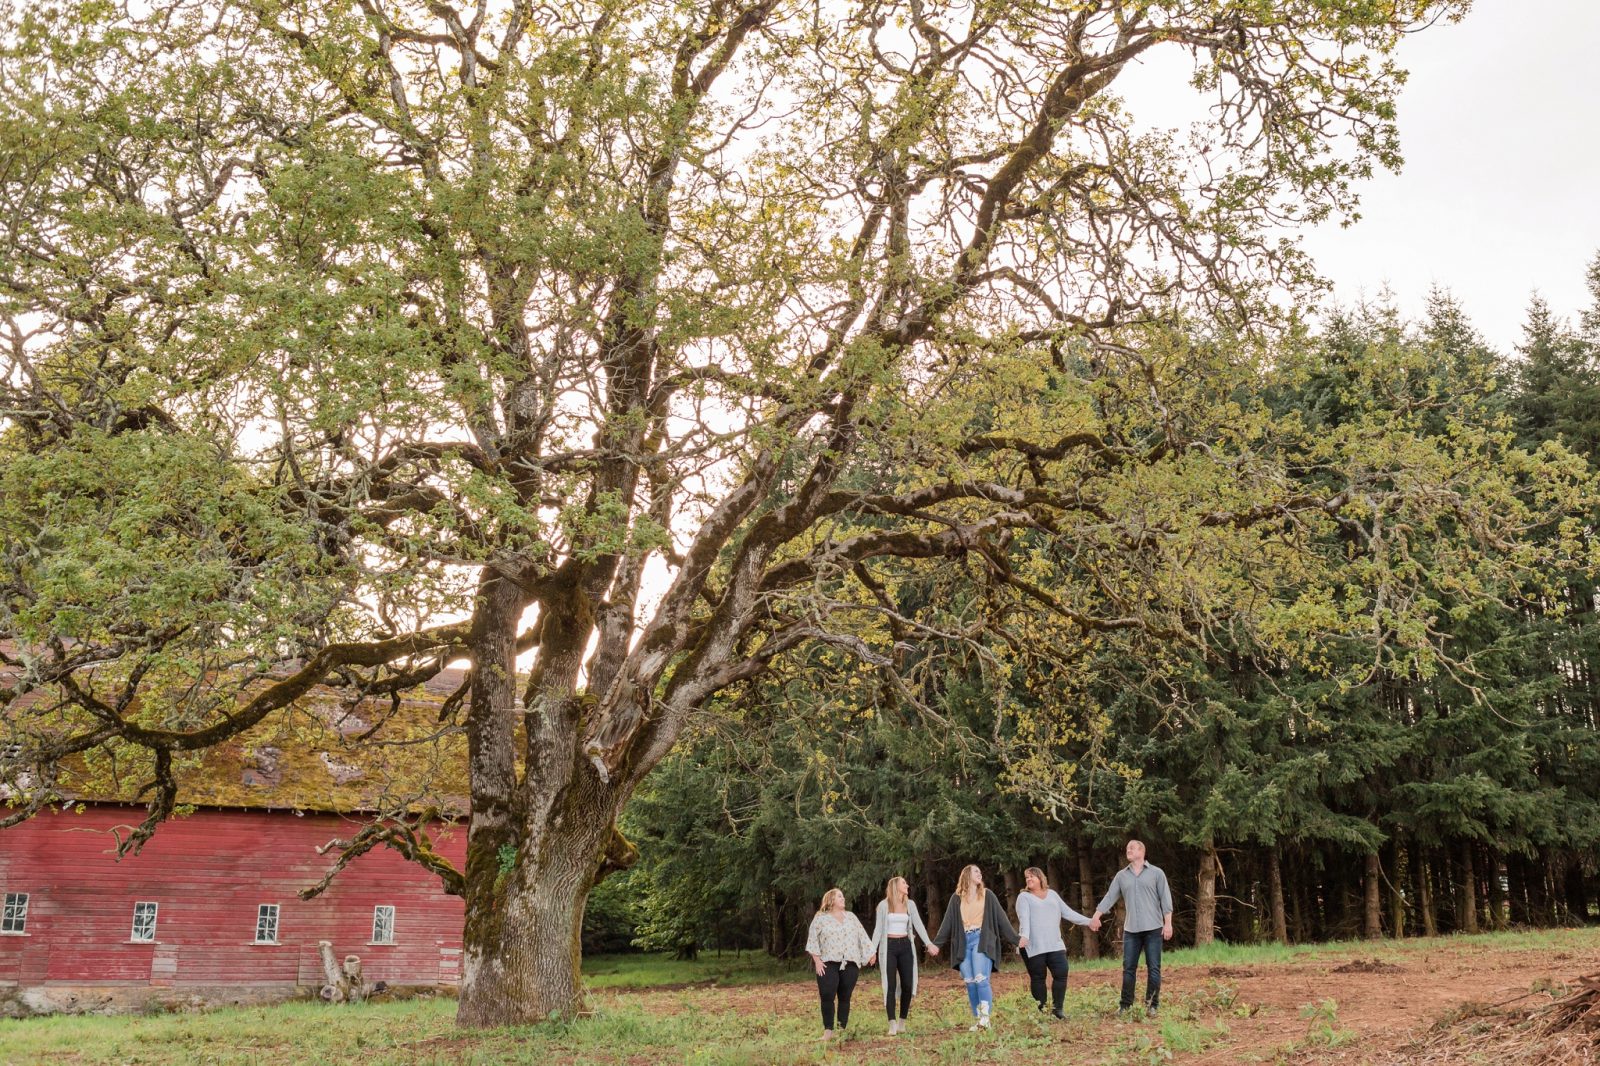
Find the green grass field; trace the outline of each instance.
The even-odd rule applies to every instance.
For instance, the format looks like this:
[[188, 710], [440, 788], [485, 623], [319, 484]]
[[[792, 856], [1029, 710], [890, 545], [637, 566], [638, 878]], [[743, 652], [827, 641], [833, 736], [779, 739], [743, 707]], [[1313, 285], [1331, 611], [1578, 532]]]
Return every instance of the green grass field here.
[[[753, 954], [710, 956], [688, 963], [650, 955], [599, 957], [585, 962], [591, 1015], [576, 1021], [463, 1035], [453, 1028], [454, 1001], [443, 997], [341, 1008], [309, 1003], [185, 1014], [102, 1017], [58, 1017], [0, 1022], [0, 1064], [270, 1064], [577, 1063], [613, 1064], [680, 1063], [689, 1066], [837, 1062], [974, 1064], [1161, 1063], [1228, 1048], [1236, 1027], [1260, 1021], [1232, 983], [1206, 976], [1210, 968], [1286, 966], [1319, 974], [1342, 959], [1394, 960], [1426, 972], [1445, 954], [1493, 970], [1497, 953], [1600, 961], [1600, 929], [1484, 935], [1479, 937], [1301, 946], [1221, 946], [1168, 952], [1166, 1000], [1160, 1021], [1114, 1021], [1115, 991], [1110, 979], [1089, 979], [1073, 985], [1064, 1025], [1036, 1015], [1019, 979], [1021, 967], [1008, 963], [992, 1033], [967, 1034], [964, 1002], [950, 987], [918, 997], [910, 1036], [892, 1041], [883, 1036], [875, 971], [864, 975], [850, 1036], [832, 1049], [818, 1044], [814, 992], [804, 968]], [[1338, 1003], [1313, 1000], [1282, 1018], [1284, 1037], [1270, 1054], [1245, 1057], [1238, 1061], [1305, 1062], [1359, 1038], [1341, 1019]], [[1115, 960], [1075, 963], [1075, 973], [1115, 969]]]

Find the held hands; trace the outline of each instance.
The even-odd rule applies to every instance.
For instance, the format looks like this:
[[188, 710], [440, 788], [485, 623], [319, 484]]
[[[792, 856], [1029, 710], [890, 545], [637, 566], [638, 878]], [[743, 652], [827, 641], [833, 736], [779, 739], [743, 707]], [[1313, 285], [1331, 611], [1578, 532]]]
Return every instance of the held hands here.
[[1100, 930], [1102, 922], [1098, 916], [1094, 916], [1087, 927], [1092, 931], [1097, 932]]
[[1019, 939], [1018, 948], [1020, 952], [1025, 952], [1028, 944], [1028, 938], [1024, 936]]
[[876, 964], [877, 958], [876, 953], [875, 953], [869, 957], [865, 965], [868, 967], [870, 967]]
[[929, 945], [927, 950], [930, 957], [937, 957], [940, 953], [939, 948], [934, 945]]

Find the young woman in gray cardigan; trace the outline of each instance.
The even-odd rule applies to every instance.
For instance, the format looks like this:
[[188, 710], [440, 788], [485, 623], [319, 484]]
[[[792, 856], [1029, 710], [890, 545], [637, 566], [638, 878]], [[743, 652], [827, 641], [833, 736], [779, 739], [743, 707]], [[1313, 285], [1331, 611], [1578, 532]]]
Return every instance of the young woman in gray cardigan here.
[[[889, 1024], [889, 1035], [903, 1033], [911, 1002], [916, 993], [918, 974], [913, 933], [926, 944], [931, 956], [937, 956], [939, 951], [930, 938], [915, 903], [909, 896], [909, 887], [905, 878], [897, 876], [888, 880], [884, 899], [878, 904], [872, 940], [873, 953], [880, 960], [880, 972]], [[896, 1012], [897, 985], [899, 1002], [898, 1018]]]
[[975, 1019], [972, 1030], [988, 1029], [990, 1023], [993, 999], [989, 976], [998, 966], [1002, 952], [1002, 941], [1016, 947], [1020, 938], [1011, 925], [998, 896], [984, 888], [981, 872], [976, 865], [969, 865], [961, 871], [954, 897], [949, 902], [938, 934], [934, 938], [935, 945], [949, 947], [951, 965], [959, 971], [966, 982], [970, 1008]]

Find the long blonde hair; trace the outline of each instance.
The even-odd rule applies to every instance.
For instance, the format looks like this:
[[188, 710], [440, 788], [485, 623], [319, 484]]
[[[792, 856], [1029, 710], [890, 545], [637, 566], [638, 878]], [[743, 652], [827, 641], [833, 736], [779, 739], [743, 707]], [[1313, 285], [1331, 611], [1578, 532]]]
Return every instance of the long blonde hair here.
[[894, 875], [887, 881], [885, 892], [885, 897], [890, 911], [894, 911], [897, 906], [903, 909], [908, 909], [908, 894], [905, 888], [906, 882], [904, 876]]
[[969, 864], [961, 869], [956, 888], [956, 895], [963, 900], [975, 898], [981, 900], [983, 895], [972, 897], [973, 880], [972, 873], [978, 873], [981, 877], [981, 872], [975, 864]]
[[844, 902], [844, 895], [841, 889], [837, 887], [833, 887], [825, 892], [820, 903], [818, 913], [826, 913], [830, 908], [832, 899], [837, 895], [842, 903]]

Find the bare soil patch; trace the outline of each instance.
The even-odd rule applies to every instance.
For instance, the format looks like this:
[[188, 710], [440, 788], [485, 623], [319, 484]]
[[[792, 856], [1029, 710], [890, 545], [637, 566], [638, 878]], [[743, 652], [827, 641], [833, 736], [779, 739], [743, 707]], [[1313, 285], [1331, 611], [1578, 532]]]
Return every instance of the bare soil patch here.
[[[1513, 1058], [1446, 1034], [1489, 1025], [1496, 1010], [1547, 1007], [1568, 989], [1573, 974], [1600, 970], [1600, 949], [1571, 952], [1443, 940], [1393, 956], [1400, 961], [1310, 953], [1288, 963], [1254, 964], [1248, 967], [1170, 964], [1163, 971], [1163, 1019], [1184, 1019], [1203, 1027], [1226, 1026], [1226, 1033], [1199, 1052], [1174, 1051], [1172, 1061], [1227, 1066], [1242, 1063], [1378, 1063], [1411, 1066], [1503, 1062], [1520, 1066], [1600, 1066], [1593, 1044], [1576, 1058]], [[912, 1047], [931, 1053], [964, 1024], [964, 988], [945, 967], [925, 965], [908, 1036], [891, 1039], [881, 1033], [884, 1020], [876, 971], [866, 971], [856, 989], [849, 1056], [859, 1062], [899, 1061]], [[1049, 1049], [1039, 1049], [1037, 1062], [1078, 1063], [1121, 1062], [1132, 1042], [1159, 1039], [1159, 1023], [1116, 1021], [1108, 1011], [1087, 1026], [1063, 1026]], [[716, 988], [716, 1006], [749, 1019], [816, 1015], [816, 992], [810, 983]], [[1532, 1028], [1514, 1029], [1508, 1020], [1495, 1022], [1525, 1057], [1533, 1048], [1577, 1046], [1600, 1030], [1569, 1028], [1564, 1035]], [[1120, 970], [1072, 971], [1069, 998], [1099, 988], [1106, 1003], [1120, 983]], [[651, 1010], [670, 1012], [694, 1008], [704, 989], [671, 993], [639, 992]], [[997, 997], [1026, 1000], [1027, 979], [1020, 966], [1009, 965], [994, 978]], [[1036, 1062], [1032, 1050], [1020, 1058]], [[1585, 1013], [1584, 1027], [1596, 1016]]]
[[1403, 968], [1377, 959], [1357, 960], [1335, 968], [1332, 972], [1341, 974], [1354, 973], [1392, 974], [1405, 972]]
[[[1453, 1048], [1443, 1038], [1425, 1047], [1421, 1044], [1444, 1018], [1447, 1029], [1482, 1022], [1482, 1012], [1502, 1010], [1511, 1005], [1536, 1009], [1550, 1004], [1565, 975], [1600, 969], [1600, 951], [1573, 953], [1567, 960], [1555, 961], [1548, 950], [1441, 944], [1406, 955], [1399, 973], [1370, 967], [1326, 966], [1309, 959], [1294, 964], [1258, 967], [1256, 977], [1236, 981], [1239, 1001], [1261, 1008], [1248, 1017], [1231, 1021], [1227, 1046], [1200, 1054], [1191, 1061], [1220, 1065], [1252, 1060], [1303, 1063], [1373, 1063], [1424, 1066], [1510, 1062], [1591, 1064], [1600, 1059], [1548, 1059], [1487, 1056], [1465, 1044]], [[1318, 1019], [1305, 1017], [1330, 1000], [1335, 1005], [1328, 1028], [1341, 1035], [1337, 1047], [1317, 1041]], [[1517, 1034], [1528, 1054], [1553, 1039], [1546, 1033], [1523, 1031]], [[1172, 975], [1175, 987], [1182, 981], [1182, 970]]]

